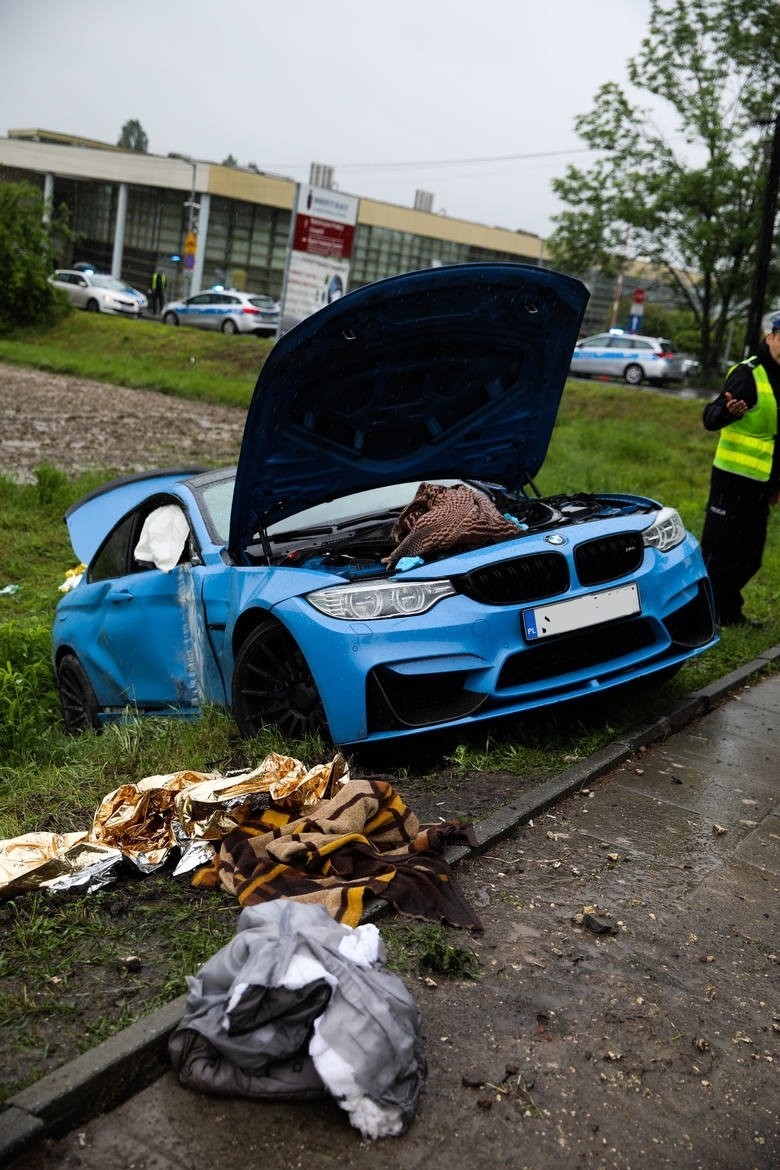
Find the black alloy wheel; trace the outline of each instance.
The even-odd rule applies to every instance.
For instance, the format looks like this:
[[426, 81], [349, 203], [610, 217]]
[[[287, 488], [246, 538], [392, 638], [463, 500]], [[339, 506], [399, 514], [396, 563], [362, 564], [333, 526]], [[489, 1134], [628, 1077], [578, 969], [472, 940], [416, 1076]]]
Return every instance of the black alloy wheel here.
[[290, 739], [303, 739], [306, 735], [327, 734], [327, 721], [318, 690], [305, 659], [295, 641], [285, 628], [273, 620], [263, 620], [248, 636], [236, 655], [232, 688], [232, 711], [242, 736], [249, 738], [256, 736], [264, 726], [275, 725]]
[[57, 665], [57, 682], [63, 718], [67, 732], [71, 735], [78, 735], [88, 730], [97, 730], [101, 727], [98, 718], [98, 703], [90, 681], [78, 658], [72, 654], [66, 654]]

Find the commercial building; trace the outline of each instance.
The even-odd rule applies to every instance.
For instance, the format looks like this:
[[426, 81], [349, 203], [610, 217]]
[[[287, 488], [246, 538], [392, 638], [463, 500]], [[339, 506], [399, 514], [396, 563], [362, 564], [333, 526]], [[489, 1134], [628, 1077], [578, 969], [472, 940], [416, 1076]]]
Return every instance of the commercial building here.
[[[145, 290], [156, 268], [167, 272], [169, 297], [220, 284], [278, 296], [282, 290], [297, 183], [287, 177], [175, 155], [157, 156], [46, 130], [11, 130], [0, 141], [0, 181], [26, 181], [40, 188], [51, 207], [67, 206], [73, 240], [63, 240], [59, 263], [63, 266], [85, 260]], [[544, 263], [544, 241], [534, 234], [477, 224], [428, 211], [424, 197], [414, 209], [360, 197], [350, 271], [351, 288], [404, 271], [463, 262], [502, 261], [536, 264]]]

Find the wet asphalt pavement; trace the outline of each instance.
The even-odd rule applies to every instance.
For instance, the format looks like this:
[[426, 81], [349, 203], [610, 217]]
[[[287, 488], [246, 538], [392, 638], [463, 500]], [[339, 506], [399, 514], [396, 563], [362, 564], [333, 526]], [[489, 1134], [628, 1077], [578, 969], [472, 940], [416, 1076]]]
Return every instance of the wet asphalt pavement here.
[[[170, 1071], [111, 1110], [84, 1123], [62, 1112], [59, 1137], [46, 1136], [46, 1124], [9, 1165], [14, 1170], [44, 1170], [49, 1167], [154, 1170], [209, 1170], [218, 1164], [320, 1170], [332, 1166], [394, 1170], [509, 1167], [529, 1170], [592, 1169], [767, 1170], [780, 1164], [778, 1125], [779, 1006], [777, 896], [780, 883], [780, 674], [738, 688], [669, 736], [630, 751], [602, 776], [603, 764], [525, 822], [494, 817], [479, 854], [463, 857], [456, 870], [464, 892], [483, 920], [484, 934], [461, 940], [479, 956], [480, 982], [414, 979], [408, 983], [421, 1011], [430, 1076], [413, 1124], [404, 1136], [366, 1144], [333, 1102], [271, 1104], [207, 1097], [179, 1087]], [[16, 1096], [5, 1133], [33, 1129], [55, 1099], [34, 1086]], [[91, 1074], [81, 1057], [83, 1082], [96, 1097], [112, 1066], [96, 1062]], [[151, 1061], [152, 1043], [135, 1032], [131, 1047]], [[176, 1016], [158, 1022], [157, 1047]]]

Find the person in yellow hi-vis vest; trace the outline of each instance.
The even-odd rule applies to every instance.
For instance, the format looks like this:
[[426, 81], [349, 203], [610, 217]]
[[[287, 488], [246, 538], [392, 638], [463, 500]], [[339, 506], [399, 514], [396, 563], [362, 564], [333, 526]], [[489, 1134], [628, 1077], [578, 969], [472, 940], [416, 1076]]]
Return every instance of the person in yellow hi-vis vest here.
[[702, 420], [707, 430], [720, 432], [713, 465], [701, 544], [703, 556], [712, 584], [718, 619], [720, 626], [759, 625], [764, 623], [744, 615], [742, 589], [760, 568], [766, 539], [769, 509], [780, 498], [780, 450], [777, 443], [778, 405], [780, 398], [780, 313], [773, 317], [770, 330], [753, 355], [731, 369], [719, 396], [705, 407]]

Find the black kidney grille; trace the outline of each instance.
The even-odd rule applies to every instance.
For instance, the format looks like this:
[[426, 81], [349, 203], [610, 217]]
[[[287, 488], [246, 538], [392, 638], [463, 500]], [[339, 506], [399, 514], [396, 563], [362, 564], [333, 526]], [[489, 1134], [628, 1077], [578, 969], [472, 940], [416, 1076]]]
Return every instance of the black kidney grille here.
[[636, 571], [641, 565], [644, 554], [644, 546], [641, 533], [635, 532], [626, 532], [591, 540], [575, 547], [574, 556], [577, 575], [581, 584], [587, 586], [599, 584], [621, 577]]
[[570, 582], [567, 560], [560, 553], [540, 553], [521, 557], [481, 568], [459, 578], [454, 582], [459, 591], [477, 601], [490, 605], [519, 604], [564, 593], [568, 590]]

